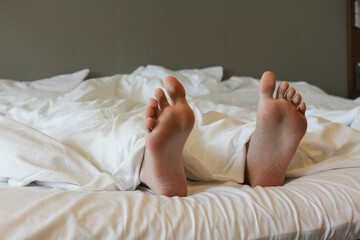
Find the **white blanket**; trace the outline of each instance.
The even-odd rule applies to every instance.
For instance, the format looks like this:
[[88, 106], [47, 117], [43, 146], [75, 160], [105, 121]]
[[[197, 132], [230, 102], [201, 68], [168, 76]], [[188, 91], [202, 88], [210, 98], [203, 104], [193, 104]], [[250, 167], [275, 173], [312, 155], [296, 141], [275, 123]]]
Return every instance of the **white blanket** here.
[[[145, 132], [141, 127], [144, 109], [149, 98], [153, 96], [154, 88], [163, 87], [162, 80], [169, 75], [177, 77], [183, 84], [187, 90], [189, 101], [197, 116], [197, 123], [184, 151], [186, 171], [189, 178], [203, 180], [215, 180], [243, 182], [243, 169], [244, 145], [252, 133], [256, 119], [255, 111], [258, 99], [258, 79], [233, 77], [221, 83], [222, 69], [218, 67], [199, 70], [189, 70], [173, 71], [157, 66], [147, 66], [138, 69], [130, 75], [120, 75], [83, 81], [89, 71], [85, 70], [76, 73], [32, 82], [17, 82], [9, 80], [0, 80], [0, 181], [6, 182], [10, 185], [24, 186], [32, 182], [47, 186], [70, 190], [134, 190], [139, 183], [138, 174], [145, 145], [144, 138]], [[306, 83], [292, 83], [308, 104], [308, 131], [288, 170], [288, 177], [296, 177], [337, 168], [360, 167], [360, 118], [360, 109], [359, 102], [330, 96], [319, 89]], [[204, 137], [202, 142], [191, 140], [200, 138], [194, 135], [200, 132]], [[226, 157], [228, 161], [217, 161]], [[219, 151], [221, 156], [213, 155]], [[208, 151], [215, 147], [217, 151]], [[208, 166], [208, 162], [216, 163]]]

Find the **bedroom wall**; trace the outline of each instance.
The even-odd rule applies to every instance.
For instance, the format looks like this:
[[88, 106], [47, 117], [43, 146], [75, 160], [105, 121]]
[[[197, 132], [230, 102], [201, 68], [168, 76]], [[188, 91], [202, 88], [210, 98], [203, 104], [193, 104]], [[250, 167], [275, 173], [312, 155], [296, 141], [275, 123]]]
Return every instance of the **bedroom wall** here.
[[140, 65], [153, 64], [162, 65], [171, 69], [198, 68], [216, 65], [223, 65], [225, 69], [225, 78], [231, 75], [260, 77], [264, 70], [273, 70], [279, 79], [290, 81], [307, 81], [322, 88], [329, 93], [341, 96], [347, 96], [346, 1], [336, 0], [259, 0], [255, 1], [237, 0], [222, 1], [214, 0], [192, 0], [178, 1], [158, 0], [154, 1], [114, 0], [49, 0], [0, 0], [0, 78], [6, 78], [22, 80], [32, 80], [86, 68], [91, 69], [91, 76], [106, 76], [118, 73], [130, 73]]

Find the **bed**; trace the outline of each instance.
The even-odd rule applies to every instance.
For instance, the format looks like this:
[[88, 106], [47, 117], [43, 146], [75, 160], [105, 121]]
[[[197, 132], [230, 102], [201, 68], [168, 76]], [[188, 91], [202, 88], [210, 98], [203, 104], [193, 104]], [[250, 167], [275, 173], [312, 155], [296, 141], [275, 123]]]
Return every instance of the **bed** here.
[[[148, 189], [141, 186], [130, 191], [118, 191], [126, 186], [126, 182], [117, 182], [115, 174], [124, 174], [112, 158], [107, 162], [98, 161], [111, 153], [108, 145], [115, 140], [110, 133], [118, 126], [115, 121], [119, 102], [126, 98], [132, 102], [122, 111], [137, 113], [133, 116], [140, 116], [155, 87], [162, 87], [162, 79], [169, 75], [177, 77], [187, 89], [189, 102], [202, 106], [204, 112], [225, 111], [231, 115], [251, 121], [256, 120], [256, 109], [258, 98], [258, 78], [233, 76], [222, 82], [223, 70], [220, 66], [198, 69], [172, 70], [159, 66], [150, 65], [140, 67], [130, 74], [123, 74], [86, 80], [88, 69], [30, 82], [20, 82], [9, 80], [0, 80], [0, 124], [1, 128], [0, 187], [1, 194], [0, 229], [2, 239], [356, 239], [360, 237], [360, 99], [351, 100], [329, 95], [317, 87], [304, 82], [291, 82], [307, 104], [308, 136], [299, 147], [313, 151], [311, 162], [295, 161], [289, 167], [285, 184], [280, 187], [252, 187], [232, 181], [202, 181], [188, 180], [188, 197], [174, 197], [156, 196]], [[315, 146], [310, 133], [318, 128], [320, 123], [324, 127]], [[104, 124], [100, 125], [93, 119], [101, 115]], [[91, 106], [88, 112], [82, 111], [84, 106]], [[135, 117], [135, 121], [142, 121], [139, 117]]]

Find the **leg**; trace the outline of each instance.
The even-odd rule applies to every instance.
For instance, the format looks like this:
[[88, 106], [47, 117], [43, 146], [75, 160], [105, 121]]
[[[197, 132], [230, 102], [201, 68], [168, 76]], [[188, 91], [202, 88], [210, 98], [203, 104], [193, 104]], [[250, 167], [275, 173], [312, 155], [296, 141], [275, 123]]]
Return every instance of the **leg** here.
[[181, 84], [173, 77], [169, 77], [164, 80], [165, 88], [174, 105], [170, 105], [164, 93], [160, 88], [155, 91], [156, 100], [151, 98], [145, 113], [144, 127], [150, 131], [146, 137], [146, 148], [140, 172], [140, 181], [147, 186], [156, 194], [171, 196], [186, 196], [187, 192], [187, 183], [184, 171], [182, 155], [185, 143], [192, 129], [195, 120], [194, 115], [185, 98], [185, 90]]
[[282, 82], [278, 88], [276, 99], [272, 96], [274, 92], [276, 84], [275, 76], [270, 72], [265, 72], [260, 82], [260, 97], [257, 112], [257, 119], [256, 128], [250, 140], [247, 145], [246, 166], [245, 179], [252, 186], [278, 186], [282, 185], [285, 178], [287, 168], [296, 151], [299, 144], [307, 129], [307, 121], [305, 117], [306, 106], [304, 102], [301, 102], [301, 95], [296, 93], [295, 89], [289, 88], [288, 82]]

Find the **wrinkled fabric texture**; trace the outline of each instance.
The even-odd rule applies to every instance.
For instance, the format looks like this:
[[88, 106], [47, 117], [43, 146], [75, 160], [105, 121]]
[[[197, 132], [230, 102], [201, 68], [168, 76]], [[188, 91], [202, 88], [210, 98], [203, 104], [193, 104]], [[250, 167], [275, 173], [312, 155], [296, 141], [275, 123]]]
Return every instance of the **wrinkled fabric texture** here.
[[[288, 170], [289, 177], [282, 187], [251, 187], [231, 181], [188, 181], [188, 198], [155, 196], [148, 189], [141, 187], [134, 191], [111, 191], [115, 189], [134, 188], [138, 164], [135, 160], [142, 154], [144, 143], [144, 131], [137, 126], [134, 130], [126, 128], [142, 122], [142, 112], [154, 89], [162, 86], [161, 79], [169, 74], [178, 77], [188, 91], [189, 99], [198, 120], [184, 152], [188, 177], [210, 179], [227, 176], [239, 178], [244, 154], [243, 144], [254, 130], [258, 92], [258, 80], [246, 77], [234, 77], [221, 83], [222, 71], [221, 67], [198, 70], [172, 71], [156, 65], [138, 68], [133, 74], [83, 81], [88, 72], [87, 70], [33, 82], [0, 81], [0, 194], [0, 230], [2, 239], [343, 239], [360, 239], [360, 174], [358, 149], [359, 137], [359, 112], [360, 98], [353, 101], [328, 95], [321, 90], [306, 83], [291, 83], [302, 95], [307, 104], [309, 128]], [[227, 162], [219, 162], [213, 167], [205, 164], [208, 159], [215, 160], [224, 152], [217, 144], [225, 143], [230, 156]], [[200, 163], [196, 160], [206, 148], [206, 143], [212, 146]], [[116, 158], [127, 156], [128, 163]], [[122, 140], [120, 133], [130, 136]]]
[[[258, 84], [258, 79], [233, 77], [221, 83], [222, 67], [216, 67], [204, 69], [172, 71], [158, 66], [139, 67], [133, 74], [100, 78], [83, 81], [89, 71], [85, 70], [76, 73], [30, 82], [17, 82], [3, 79], [0, 83], [0, 125], [1, 159], [0, 180], [14, 186], [24, 186], [34, 182], [40, 185], [70, 190], [134, 190], [140, 184], [139, 172], [145, 147], [146, 132], [142, 127], [144, 110], [149, 99], [156, 88], [163, 88], [163, 80], [166, 76], [173, 75], [179, 79], [187, 91], [189, 103], [196, 115], [196, 124], [184, 148], [184, 161], [186, 174], [189, 179], [203, 181], [232, 181], [240, 184], [244, 181], [245, 157], [246, 153], [245, 146], [255, 128]], [[296, 89], [302, 93], [305, 101], [310, 96], [313, 102], [308, 102], [308, 130], [291, 163], [287, 173], [287, 177], [296, 177], [337, 168], [360, 167], [359, 124], [359, 104], [351, 100], [335, 99], [336, 104], [341, 100], [343, 107], [341, 111], [328, 108], [314, 96], [327, 95], [319, 89], [305, 83], [294, 83]]]

